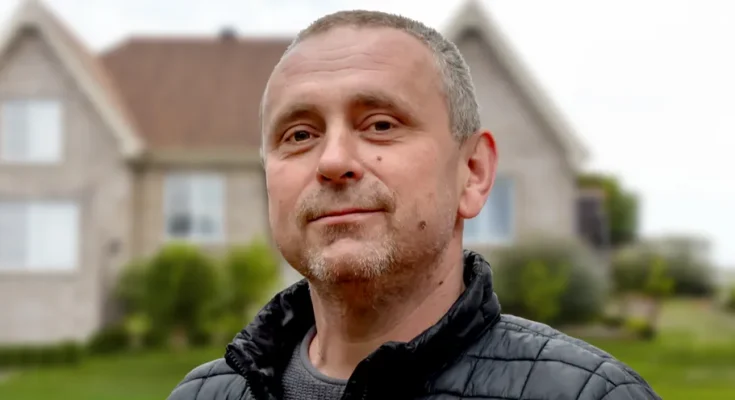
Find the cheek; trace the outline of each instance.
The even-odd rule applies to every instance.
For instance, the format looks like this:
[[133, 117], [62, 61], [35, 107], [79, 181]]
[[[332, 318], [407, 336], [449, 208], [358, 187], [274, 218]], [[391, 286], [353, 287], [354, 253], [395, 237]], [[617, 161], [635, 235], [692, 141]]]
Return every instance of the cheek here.
[[438, 204], [440, 198], [447, 190], [446, 173], [443, 161], [439, 161], [435, 153], [430, 147], [426, 149], [416, 149], [416, 152], [412, 151], [408, 154], [385, 154], [378, 156], [382, 160], [376, 163], [376, 169], [380, 179], [396, 194], [399, 205], [409, 208], [411, 213], [423, 214], [433, 206]]
[[[296, 204], [300, 190], [300, 186], [295, 183], [293, 174], [284, 174], [285, 168], [272, 168], [266, 170], [267, 183], [268, 207], [270, 222], [273, 227], [280, 226], [286, 223], [289, 219], [290, 213], [296, 208]], [[289, 175], [291, 179], [288, 179]]]

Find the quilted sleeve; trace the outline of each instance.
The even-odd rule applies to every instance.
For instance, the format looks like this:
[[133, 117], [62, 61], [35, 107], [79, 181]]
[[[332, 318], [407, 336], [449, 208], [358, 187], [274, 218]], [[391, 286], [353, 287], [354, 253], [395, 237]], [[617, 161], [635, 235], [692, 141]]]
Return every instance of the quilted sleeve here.
[[199, 366], [186, 375], [182, 381], [177, 385], [169, 396], [167, 400], [240, 400], [244, 398], [247, 388], [244, 378], [231, 369], [222, 359], [219, 359]]

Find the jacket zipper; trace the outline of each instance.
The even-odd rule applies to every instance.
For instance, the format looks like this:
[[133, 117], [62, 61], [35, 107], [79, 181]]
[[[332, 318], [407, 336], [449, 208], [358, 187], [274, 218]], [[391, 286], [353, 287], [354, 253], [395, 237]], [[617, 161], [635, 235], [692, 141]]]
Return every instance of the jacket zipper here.
[[259, 400], [257, 394], [261, 392], [258, 388], [254, 387], [247, 375], [247, 372], [243, 366], [236, 357], [233, 356], [229, 350], [225, 353], [225, 359], [233, 363], [237, 368], [237, 372], [242, 376], [245, 381], [246, 387], [250, 389], [251, 398]]

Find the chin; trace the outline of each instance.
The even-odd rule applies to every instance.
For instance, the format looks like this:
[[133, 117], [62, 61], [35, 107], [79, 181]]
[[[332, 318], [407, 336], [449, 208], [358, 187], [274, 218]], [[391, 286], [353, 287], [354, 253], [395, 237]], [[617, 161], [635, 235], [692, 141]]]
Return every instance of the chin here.
[[349, 239], [342, 239], [334, 242], [325, 247], [315, 251], [310, 255], [307, 268], [310, 278], [323, 282], [329, 282], [333, 283], [355, 281], [368, 281], [382, 276], [389, 270], [393, 263], [393, 257], [392, 246], [383, 243], [379, 244]]

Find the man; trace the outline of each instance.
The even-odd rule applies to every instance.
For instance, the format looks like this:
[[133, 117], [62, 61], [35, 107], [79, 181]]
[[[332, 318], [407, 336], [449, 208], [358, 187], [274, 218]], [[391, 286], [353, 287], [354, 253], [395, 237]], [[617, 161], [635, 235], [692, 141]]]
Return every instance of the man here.
[[478, 107], [468, 68], [456, 47], [431, 28], [407, 18], [376, 12], [350, 11], [324, 16], [299, 34], [272, 73], [262, 100], [262, 149], [269, 200], [269, 216], [274, 239], [285, 259], [307, 279], [278, 294], [227, 348], [225, 357], [194, 369], [172, 393], [170, 400], [290, 399], [659, 399], [640, 376], [602, 351], [541, 324], [502, 314], [492, 287], [490, 268], [480, 255], [462, 250], [463, 221], [479, 214], [493, 185], [497, 160], [493, 135], [481, 128]]

